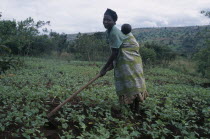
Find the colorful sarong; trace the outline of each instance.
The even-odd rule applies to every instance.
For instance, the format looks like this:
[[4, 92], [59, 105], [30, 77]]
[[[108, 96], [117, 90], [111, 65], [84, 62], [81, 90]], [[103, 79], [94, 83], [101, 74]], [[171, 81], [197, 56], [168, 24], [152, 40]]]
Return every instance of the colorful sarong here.
[[142, 60], [140, 55], [139, 52], [139, 45], [134, 36], [130, 33], [126, 35], [122, 34], [122, 32], [114, 26], [113, 25], [112, 31], [111, 29], [110, 33], [107, 32], [109, 44], [111, 48], [117, 48], [119, 49], [119, 53], [117, 58], [114, 62], [114, 72], [115, 82], [116, 92], [119, 97], [120, 103], [123, 104], [130, 104], [132, 103], [134, 99], [138, 98], [143, 101], [143, 100], [147, 95], [145, 81], [143, 74]]
[[[141, 57], [139, 53], [139, 45], [134, 37], [130, 32], [127, 36], [129, 36], [123, 42], [119, 49], [119, 53], [118, 57], [114, 66], [114, 73], [116, 90], [117, 94], [120, 98], [120, 103], [130, 104], [135, 97], [133, 96], [138, 96], [138, 94], [143, 96], [146, 91], [145, 78], [144, 80], [143, 72], [142, 61]], [[121, 99], [124, 98], [126, 99]]]

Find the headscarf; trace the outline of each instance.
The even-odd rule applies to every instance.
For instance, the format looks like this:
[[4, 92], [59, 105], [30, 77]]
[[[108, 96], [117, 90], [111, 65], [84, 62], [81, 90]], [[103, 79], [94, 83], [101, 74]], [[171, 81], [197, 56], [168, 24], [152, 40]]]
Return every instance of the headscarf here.
[[118, 17], [116, 12], [110, 9], [107, 9], [104, 14], [104, 15], [108, 15], [112, 17], [113, 21], [116, 22], [118, 18]]

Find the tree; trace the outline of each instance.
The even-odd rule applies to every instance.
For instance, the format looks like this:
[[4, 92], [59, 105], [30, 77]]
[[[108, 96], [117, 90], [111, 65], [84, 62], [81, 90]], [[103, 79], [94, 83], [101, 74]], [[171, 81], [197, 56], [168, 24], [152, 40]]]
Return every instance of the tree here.
[[54, 45], [53, 46], [56, 51], [57, 51], [59, 56], [60, 56], [62, 52], [68, 48], [69, 42], [67, 40], [67, 34], [63, 33], [61, 34], [54, 32], [50, 32], [50, 36]]
[[17, 25], [15, 21], [13, 20], [14, 21], [6, 20], [2, 20], [4, 21], [0, 21], [0, 44], [5, 45], [11, 49], [12, 51], [12, 53], [14, 53], [18, 51], [18, 42], [17, 44], [18, 39], [16, 35], [17, 34], [17, 30], [16, 25]]
[[167, 46], [157, 44], [153, 42], [151, 43], [145, 43], [144, 45], [147, 49], [144, 48], [143, 50], [145, 53], [144, 55], [142, 51], [141, 53], [141, 48], [140, 50], [141, 56], [142, 54], [142, 59], [147, 61], [144, 61], [148, 63], [148, 60], [145, 60], [149, 58], [150, 62], [149, 62], [150, 64], [155, 62], [157, 64], [170, 64], [168, 63], [176, 58], [176, 54], [172, 49]]
[[110, 50], [110, 49], [107, 44], [105, 39], [105, 35], [106, 34], [97, 32], [98, 33], [90, 34], [84, 34], [78, 33], [77, 38], [77, 39], [69, 45], [68, 52], [72, 53], [76, 56], [74, 57], [81, 60], [88, 60], [90, 61], [95, 60], [93, 61], [100, 60], [105, 60], [109, 54]]
[[4, 45], [0, 45], [0, 76], [3, 72], [4, 73], [12, 67], [14, 68], [18, 65], [16, 64], [21, 60], [13, 58], [10, 54], [11, 54], [11, 49]]
[[[12, 20], [6, 20], [0, 21], [0, 44], [5, 45], [11, 49], [12, 50], [12, 54], [15, 54], [28, 55], [32, 53], [32, 45], [36, 40], [35, 38], [40, 35], [40, 31], [39, 33], [40, 28], [41, 28], [46, 25], [49, 25], [50, 22], [48, 20], [47, 22], [41, 21], [36, 22], [30, 17], [26, 19], [27, 20], [16, 22], [15, 20], [11, 21]], [[46, 39], [48, 39], [47, 37]]]
[[[195, 56], [196, 57], [194, 57], [197, 62], [198, 68], [198, 73], [199, 71], [202, 75], [207, 77], [210, 78], [210, 71], [209, 73], [210, 69], [210, 40], [207, 40], [206, 47], [200, 50]], [[201, 13], [208, 17], [209, 19], [210, 17], [210, 11], [201, 11]]]
[[139, 52], [140, 50], [140, 54], [142, 58], [143, 64], [147, 65], [151, 65], [155, 62], [156, 58], [156, 54], [154, 50], [155, 49], [151, 49], [146, 47], [141, 47], [143, 48], [140, 48]]
[[198, 73], [199, 71], [202, 75], [207, 77], [210, 78], [210, 71], [209, 73], [210, 69], [210, 41], [208, 41], [208, 47], [206, 48], [201, 49], [195, 56], [196, 57], [194, 57], [197, 62], [198, 68]]
[[208, 17], [210, 18], [210, 11], [206, 11], [202, 10], [201, 13], [202, 14], [203, 14]]
[[40, 28], [46, 25], [49, 25], [50, 23], [48, 20], [47, 22], [41, 21], [36, 22], [30, 17], [26, 19], [26, 20], [18, 22], [17, 25], [17, 33], [18, 43], [19, 48], [18, 48], [20, 53], [24, 55], [29, 55], [31, 50], [31, 44], [33, 43], [35, 35], [36, 36], [38, 36], [40, 32], [39, 31]]
[[4, 45], [0, 45], [0, 56], [5, 56], [7, 54], [11, 53], [11, 49], [7, 47]]
[[36, 55], [46, 54], [50, 54], [50, 53], [53, 49], [54, 44], [52, 40], [50, 39], [48, 35], [37, 35], [39, 36], [35, 36], [31, 45], [31, 48], [30, 55], [34, 55], [38, 56]]

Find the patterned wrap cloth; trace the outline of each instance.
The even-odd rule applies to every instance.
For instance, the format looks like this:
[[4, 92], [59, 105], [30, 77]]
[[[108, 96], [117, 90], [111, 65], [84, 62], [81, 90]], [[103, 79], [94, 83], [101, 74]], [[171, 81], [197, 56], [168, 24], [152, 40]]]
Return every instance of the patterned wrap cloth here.
[[117, 58], [114, 62], [114, 76], [115, 82], [116, 92], [119, 97], [119, 100], [121, 104], [129, 104], [133, 103], [133, 100], [137, 98], [138, 99], [143, 101], [143, 100], [147, 93], [146, 90], [145, 80], [143, 74], [142, 60], [140, 55], [139, 52], [139, 45], [134, 36], [130, 33], [126, 35], [122, 34], [122, 32], [114, 26], [113, 26], [112, 30], [109, 33], [107, 32], [108, 41], [111, 48], [119, 48], [119, 53]]

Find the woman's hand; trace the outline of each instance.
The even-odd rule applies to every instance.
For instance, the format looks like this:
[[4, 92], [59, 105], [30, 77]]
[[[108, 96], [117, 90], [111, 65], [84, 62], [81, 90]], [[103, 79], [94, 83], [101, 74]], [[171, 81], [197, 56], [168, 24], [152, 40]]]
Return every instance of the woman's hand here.
[[111, 70], [114, 68], [110, 65], [113, 65], [113, 61], [117, 58], [119, 51], [120, 50], [116, 48], [112, 48], [112, 53], [107, 62], [100, 72], [101, 76], [101, 77], [105, 75], [107, 71]]
[[108, 68], [103, 67], [101, 71], [100, 72], [101, 77], [105, 75], [107, 71], [109, 71], [113, 69], [114, 68], [113, 64], [110, 64]]
[[112, 63], [106, 70], [107, 71], [109, 71], [113, 69], [114, 67]]
[[103, 69], [100, 71], [100, 77], [104, 76], [106, 74], [107, 70], [105, 68], [101, 68]]

